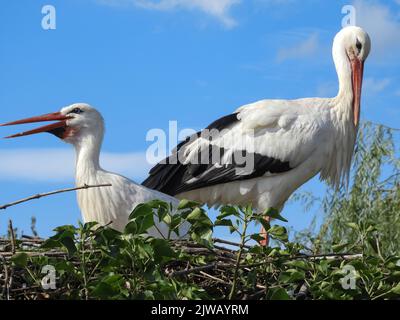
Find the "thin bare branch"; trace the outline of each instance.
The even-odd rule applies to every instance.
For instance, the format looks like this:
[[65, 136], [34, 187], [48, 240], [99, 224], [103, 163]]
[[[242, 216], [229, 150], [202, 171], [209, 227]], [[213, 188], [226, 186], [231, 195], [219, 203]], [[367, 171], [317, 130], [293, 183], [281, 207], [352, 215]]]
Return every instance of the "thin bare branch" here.
[[[228, 245], [235, 246], [239, 247], [240, 245], [240, 243], [238, 243], [230, 241], [224, 240], [225, 239], [214, 238], [213, 241], [217, 243], [227, 244]], [[243, 246], [243, 247], [248, 249], [252, 248], [252, 246], [246, 245]]]
[[109, 184], [89, 185], [85, 184], [85, 185], [79, 187], [63, 189], [58, 190], [46, 193], [38, 194], [13, 202], [0, 206], [0, 210], [4, 210], [8, 208], [9, 207], [13, 206], [29, 201], [36, 199], [61, 193], [69, 192], [77, 190], [93, 188], [105, 187], [109, 187], [113, 185]]

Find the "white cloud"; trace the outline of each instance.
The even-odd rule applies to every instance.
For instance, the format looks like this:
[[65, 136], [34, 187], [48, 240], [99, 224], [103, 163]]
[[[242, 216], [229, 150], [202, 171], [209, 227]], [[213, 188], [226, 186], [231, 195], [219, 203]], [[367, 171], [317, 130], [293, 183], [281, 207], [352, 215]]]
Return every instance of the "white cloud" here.
[[400, 47], [400, 29], [399, 12], [393, 12], [390, 7], [379, 3], [365, 0], [357, 0], [353, 3], [356, 9], [356, 24], [365, 29], [370, 35], [372, 44], [371, 55], [376, 57], [383, 61], [390, 57], [398, 59]]
[[292, 4], [298, 0], [255, 0], [255, 3], [261, 5], [283, 5]]
[[318, 39], [318, 34], [314, 33], [307, 38], [303, 41], [296, 44], [290, 47], [285, 48], [281, 48], [278, 52], [277, 57], [278, 62], [281, 62], [285, 60], [296, 58], [302, 58], [312, 56], [317, 50], [319, 46]]
[[241, 0], [157, 0], [97, 0], [98, 3], [110, 5], [132, 5], [143, 9], [163, 11], [168, 11], [177, 9], [188, 10], [198, 10], [217, 19], [225, 26], [229, 28], [234, 27], [237, 23], [234, 18], [231, 18], [230, 11], [233, 6], [240, 3]]
[[[9, 181], [13, 180], [38, 181], [61, 182], [74, 180], [75, 155], [72, 149], [20, 149], [0, 150], [0, 180], [5, 180]], [[151, 166], [146, 160], [145, 153], [136, 152], [128, 153], [113, 153], [105, 152], [101, 154], [101, 164], [104, 169], [124, 175], [130, 178], [140, 180], [146, 177]]]
[[375, 94], [379, 93], [385, 89], [390, 83], [392, 81], [388, 78], [378, 79], [371, 77], [369, 77], [364, 79], [363, 84], [363, 91], [370, 94]]

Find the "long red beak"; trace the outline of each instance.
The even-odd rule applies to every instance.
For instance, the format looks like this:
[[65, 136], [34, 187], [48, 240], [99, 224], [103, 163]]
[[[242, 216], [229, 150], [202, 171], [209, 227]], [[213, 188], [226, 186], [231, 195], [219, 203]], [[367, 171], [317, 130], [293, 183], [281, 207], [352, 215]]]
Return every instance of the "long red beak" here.
[[54, 134], [59, 137], [65, 130], [67, 125], [66, 120], [72, 118], [64, 115], [59, 112], [52, 113], [19, 120], [2, 124], [0, 126], [5, 126], [21, 124], [41, 122], [50, 121], [58, 121], [58, 122], [40, 127], [35, 129], [8, 136], [4, 138], [12, 138], [30, 135], [39, 133], [44, 132], [48, 132]]
[[354, 124], [357, 128], [359, 122], [360, 116], [360, 112], [361, 94], [363, 77], [364, 61], [360, 61], [359, 59], [355, 58], [355, 59], [351, 61], [352, 73], [352, 77], [353, 99], [353, 116]]

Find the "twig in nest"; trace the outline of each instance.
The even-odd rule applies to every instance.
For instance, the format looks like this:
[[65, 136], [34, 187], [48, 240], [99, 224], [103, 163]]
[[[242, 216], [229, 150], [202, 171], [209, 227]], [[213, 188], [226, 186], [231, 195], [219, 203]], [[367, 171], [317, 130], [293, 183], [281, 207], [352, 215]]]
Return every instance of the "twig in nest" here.
[[12, 223], [12, 221], [10, 218], [8, 226], [10, 239], [12, 251], [13, 254], [15, 254], [16, 250], [16, 240], [14, 231]]
[[[214, 238], [213, 241], [217, 243], [227, 244], [228, 245], [235, 246], [239, 247], [240, 245], [240, 243], [233, 242], [217, 238]], [[249, 249], [253, 247], [248, 245], [243, 245], [243, 247]]]
[[7, 292], [7, 296], [6, 299], [9, 300], [9, 296], [8, 283], [9, 279], [8, 272], [7, 263], [4, 257], [0, 253], [0, 257], [3, 263], [4, 275], [4, 286], [2, 292], [2, 296], [3, 298], [6, 294]]
[[247, 295], [244, 296], [243, 300], [256, 300], [262, 298], [266, 293], [266, 289], [264, 289], [266, 288], [262, 289], [253, 294]]
[[175, 271], [169, 274], [170, 277], [174, 277], [187, 275], [193, 273], [206, 270], [210, 270], [215, 268], [217, 267], [217, 263], [213, 263], [211, 264], [203, 266], [195, 267], [194, 267], [190, 269], [179, 271]]
[[85, 184], [85, 185], [79, 187], [63, 189], [58, 190], [46, 193], [38, 194], [13, 202], [0, 206], [0, 210], [4, 210], [8, 208], [9, 207], [13, 206], [32, 200], [37, 199], [48, 196], [57, 194], [62, 193], [78, 190], [85, 189], [103, 187], [109, 187], [113, 185], [109, 184], [89, 185]]
[[201, 274], [204, 276], [214, 280], [218, 282], [226, 285], [231, 286], [232, 284], [221, 279], [207, 273], [203, 271], [200, 271], [200, 275]]

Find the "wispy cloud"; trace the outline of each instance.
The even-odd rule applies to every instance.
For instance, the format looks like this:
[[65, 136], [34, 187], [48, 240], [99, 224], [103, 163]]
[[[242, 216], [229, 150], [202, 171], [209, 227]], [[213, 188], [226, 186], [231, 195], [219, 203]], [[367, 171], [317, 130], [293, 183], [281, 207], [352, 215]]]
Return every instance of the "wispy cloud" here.
[[365, 78], [363, 85], [363, 90], [367, 93], [371, 94], [376, 94], [382, 92], [389, 85], [391, 81], [389, 78], [378, 79], [371, 77], [367, 77], [369, 78]]
[[[74, 177], [75, 156], [73, 150], [65, 149], [26, 149], [0, 150], [0, 180], [18, 180], [22, 179], [26, 181], [49, 181], [54, 182], [73, 181]], [[104, 152], [101, 156], [101, 163], [104, 169], [125, 175], [125, 176], [138, 180], [145, 178], [151, 166], [146, 160], [145, 153], [136, 152], [128, 153], [114, 153]]]
[[239, 4], [242, 0], [160, 0], [156, 1], [152, 0], [97, 0], [97, 3], [109, 5], [132, 5], [139, 8], [150, 10], [166, 11], [177, 10], [198, 10], [219, 20], [226, 28], [231, 28], [237, 25], [236, 20], [231, 16], [230, 11], [233, 6]]
[[400, 27], [399, 12], [396, 12], [386, 5], [375, 1], [363, 0], [357, 0], [353, 3], [356, 9], [356, 24], [364, 28], [369, 34], [371, 38], [372, 46], [371, 55], [382, 60], [392, 57], [398, 59], [400, 47]]
[[299, 0], [255, 0], [256, 5], [257, 4], [266, 5], [283, 5], [292, 4]]
[[277, 56], [277, 61], [282, 62], [289, 59], [298, 58], [302, 58], [312, 56], [317, 50], [319, 46], [318, 37], [318, 33], [312, 33], [309, 37], [302, 41], [292, 46], [284, 48], [279, 49]]

